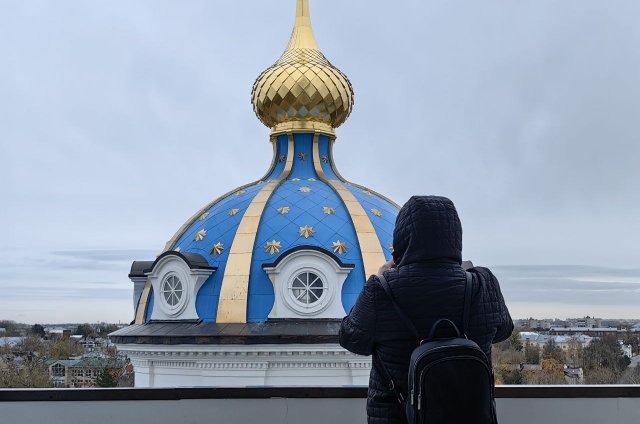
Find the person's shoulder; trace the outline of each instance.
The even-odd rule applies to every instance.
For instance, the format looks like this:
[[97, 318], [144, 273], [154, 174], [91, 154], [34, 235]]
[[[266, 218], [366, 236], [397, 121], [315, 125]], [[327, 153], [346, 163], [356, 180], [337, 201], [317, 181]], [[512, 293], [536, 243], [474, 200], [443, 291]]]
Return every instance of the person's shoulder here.
[[474, 267], [467, 269], [467, 271], [476, 274], [480, 275], [484, 277], [491, 277], [495, 278], [494, 274], [493, 274], [489, 268], [478, 266], [474, 266]]
[[489, 268], [477, 266], [478, 267], [473, 267], [466, 270], [479, 277], [481, 285], [491, 284], [489, 285], [499, 285], [498, 280], [494, 274], [493, 274]]

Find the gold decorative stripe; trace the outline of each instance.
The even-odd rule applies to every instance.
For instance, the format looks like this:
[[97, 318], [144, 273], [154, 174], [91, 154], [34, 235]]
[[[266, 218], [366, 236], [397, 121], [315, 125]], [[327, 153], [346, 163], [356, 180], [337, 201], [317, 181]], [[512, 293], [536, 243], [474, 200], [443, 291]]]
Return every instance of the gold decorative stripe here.
[[319, 135], [315, 134], [313, 141], [313, 158], [315, 170], [321, 180], [330, 185], [341, 199], [346, 207], [354, 225], [362, 255], [365, 273], [365, 277], [376, 274], [380, 266], [386, 262], [380, 241], [370, 219], [362, 206], [353, 194], [343, 185], [341, 181], [333, 179], [328, 179], [321, 165], [319, 151]]
[[[336, 175], [342, 182], [347, 183], [362, 190], [367, 190], [391, 204], [395, 206], [398, 210], [402, 207], [396, 203], [396, 202], [381, 194], [375, 191], [355, 183], [349, 181], [344, 178], [339, 172], [335, 166], [332, 166], [333, 171]], [[330, 139], [329, 143], [330, 141], [331, 146], [330, 146], [329, 150], [331, 157], [331, 163], [335, 164], [333, 157], [333, 151], [332, 146], [335, 141], [335, 137]]]
[[271, 165], [269, 169], [262, 179], [250, 183], [232, 190], [224, 194], [208, 204], [195, 213], [190, 219], [186, 221], [166, 244], [162, 253], [173, 250], [175, 248], [175, 244], [188, 228], [195, 222], [205, 213], [218, 203], [235, 192], [251, 187], [267, 179], [268, 176], [272, 173], [276, 166], [275, 154], [277, 147], [275, 143], [275, 138], [270, 138], [273, 146], [274, 153]]
[[245, 323], [247, 318], [248, 289], [253, 250], [261, 217], [268, 201], [276, 188], [287, 178], [291, 171], [294, 159], [294, 143], [293, 134], [289, 134], [287, 158], [283, 173], [275, 180], [269, 181], [254, 198], [248, 207], [241, 221], [231, 246], [222, 281], [222, 286], [220, 292], [216, 323]]
[[151, 286], [152, 288], [151, 282], [147, 280], [144, 287], [140, 297], [138, 303], [136, 310], [135, 324], [141, 325], [145, 323], [145, 320], [148, 307], [148, 304], [151, 292]]

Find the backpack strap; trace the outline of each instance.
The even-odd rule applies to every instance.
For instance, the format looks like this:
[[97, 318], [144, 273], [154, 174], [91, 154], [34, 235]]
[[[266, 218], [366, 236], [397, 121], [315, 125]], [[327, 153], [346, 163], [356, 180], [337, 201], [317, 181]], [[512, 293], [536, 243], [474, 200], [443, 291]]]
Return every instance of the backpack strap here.
[[471, 273], [465, 270], [465, 275], [466, 279], [464, 300], [463, 321], [463, 334], [468, 337], [469, 324], [470, 318], [471, 312], [470, 314], [472, 295], [472, 283], [473, 277]]
[[377, 277], [380, 281], [383, 288], [390, 300], [397, 314], [402, 320], [407, 327], [419, 341], [422, 339], [419, 332], [413, 324], [410, 319], [402, 310], [393, 297], [391, 288], [385, 277], [382, 275], [378, 275]]

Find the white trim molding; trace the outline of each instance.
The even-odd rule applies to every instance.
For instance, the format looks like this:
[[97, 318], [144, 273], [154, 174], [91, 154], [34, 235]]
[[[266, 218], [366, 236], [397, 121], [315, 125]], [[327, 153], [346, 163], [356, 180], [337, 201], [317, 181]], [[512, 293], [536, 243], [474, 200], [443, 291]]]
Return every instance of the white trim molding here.
[[274, 344], [254, 345], [127, 345], [118, 345], [118, 350], [126, 353], [131, 360], [135, 370], [135, 387], [179, 387], [202, 386], [235, 387], [258, 386], [312, 386], [367, 385], [371, 366], [371, 358], [352, 354], [336, 344], [322, 344], [306, 345], [300, 344], [278, 345]]

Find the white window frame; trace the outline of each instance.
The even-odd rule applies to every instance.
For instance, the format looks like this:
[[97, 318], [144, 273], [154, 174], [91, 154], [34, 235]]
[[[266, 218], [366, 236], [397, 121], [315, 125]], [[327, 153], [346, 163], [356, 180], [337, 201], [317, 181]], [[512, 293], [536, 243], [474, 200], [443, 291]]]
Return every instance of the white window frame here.
[[[215, 270], [209, 269], [191, 269], [187, 263], [179, 255], [167, 255], [160, 259], [155, 265], [151, 272], [147, 273], [148, 282], [150, 280], [154, 294], [154, 305], [151, 317], [151, 320], [171, 320], [175, 319], [186, 320], [195, 320], [199, 319], [196, 309], [196, 300], [197, 294], [204, 283]], [[176, 305], [171, 306], [164, 298], [162, 291], [162, 287], [166, 278], [173, 274], [181, 281], [183, 289], [182, 297]]]
[[[334, 258], [317, 250], [307, 249], [302, 249], [290, 253], [279, 261], [276, 266], [264, 268], [274, 286], [275, 298], [273, 307], [268, 318], [342, 318], [346, 314], [342, 305], [342, 286], [352, 268], [342, 266], [336, 262]], [[295, 299], [289, 288], [296, 277], [305, 272], [310, 272], [315, 274], [323, 281], [325, 288], [322, 296], [318, 301], [308, 305], [303, 304]]]

